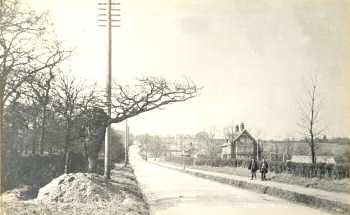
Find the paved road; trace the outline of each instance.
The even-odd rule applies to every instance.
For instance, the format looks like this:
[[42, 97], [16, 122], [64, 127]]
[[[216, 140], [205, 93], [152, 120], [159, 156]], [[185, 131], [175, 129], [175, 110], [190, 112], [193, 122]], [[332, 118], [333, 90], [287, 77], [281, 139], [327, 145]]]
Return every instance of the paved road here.
[[183, 173], [155, 165], [144, 161], [140, 157], [135, 156], [137, 149], [132, 147], [131, 152], [131, 160], [135, 173], [143, 191], [151, 207], [151, 212], [153, 215], [164, 214], [169, 215], [176, 214], [193, 215], [191, 214], [206, 215], [204, 214], [217, 215], [233, 214], [240, 215], [257, 214], [300, 215], [304, 214], [313, 215], [323, 215], [330, 214], [322, 211], [304, 206], [291, 203], [277, 198], [262, 194], [203, 179]]

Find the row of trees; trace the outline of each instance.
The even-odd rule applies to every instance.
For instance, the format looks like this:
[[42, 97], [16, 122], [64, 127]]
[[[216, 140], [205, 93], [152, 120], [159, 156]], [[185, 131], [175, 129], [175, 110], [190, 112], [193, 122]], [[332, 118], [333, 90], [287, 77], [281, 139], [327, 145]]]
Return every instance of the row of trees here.
[[[3, 165], [7, 155], [11, 152], [29, 152], [42, 154], [46, 152], [63, 152], [66, 158], [69, 150], [78, 150], [84, 152], [89, 162], [89, 171], [94, 171], [99, 152], [103, 144], [106, 128], [110, 124], [120, 122], [144, 112], [150, 111], [175, 102], [182, 102], [197, 96], [200, 89], [188, 78], [183, 82], [170, 82], [162, 78], [154, 77], [145, 77], [138, 79], [135, 85], [122, 85], [118, 83], [113, 83], [112, 98], [112, 117], [107, 115], [104, 91], [96, 85], [89, 85], [75, 78], [68, 72], [62, 71], [62, 64], [73, 54], [68, 50], [64, 49], [62, 43], [55, 38], [46, 13], [37, 13], [29, 9], [18, 0], [6, 0], [0, 7], [0, 130], [1, 172], [6, 171]], [[3, 174], [1, 174], [1, 188], [3, 188]]]
[[158, 158], [165, 153], [169, 149], [168, 144], [169, 143], [158, 135], [142, 134], [135, 137], [135, 139], [140, 143], [142, 147], [141, 150], [145, 156], [146, 161], [150, 155], [155, 158]]
[[[37, 14], [33, 11], [26, 9], [19, 1], [13, 0], [2, 2], [0, 9], [0, 94], [0, 132], [1, 172], [5, 171], [3, 163], [6, 158], [9, 141], [15, 138], [21, 132], [25, 132], [18, 129], [11, 130], [15, 126], [25, 122], [29, 118], [16, 111], [19, 110], [24, 111], [32, 116], [39, 115], [39, 110], [42, 110], [48, 106], [52, 77], [53, 72], [57, 70], [57, 66], [69, 56], [71, 53], [63, 49], [61, 44], [58, 40], [50, 38], [51, 36], [46, 14]], [[33, 118], [31, 127], [38, 126], [38, 121]], [[5, 136], [5, 130], [12, 134], [12, 138]], [[1, 174], [1, 189], [3, 186], [4, 178], [4, 174]], [[33, 87], [38, 94], [33, 93]], [[34, 109], [30, 106], [38, 107]]]

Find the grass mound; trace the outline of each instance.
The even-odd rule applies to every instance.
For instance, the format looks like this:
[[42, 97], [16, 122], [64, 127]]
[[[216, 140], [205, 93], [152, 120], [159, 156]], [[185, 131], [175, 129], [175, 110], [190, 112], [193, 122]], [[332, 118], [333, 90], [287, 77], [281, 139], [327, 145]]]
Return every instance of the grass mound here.
[[4, 214], [14, 214], [18, 215], [37, 214], [57, 215], [86, 214], [96, 214], [107, 215], [114, 214], [137, 215], [149, 215], [149, 210], [148, 206], [144, 199], [132, 169], [129, 167], [124, 167], [116, 164], [114, 168], [111, 172], [111, 179], [106, 182], [102, 175], [87, 173], [78, 173], [64, 174], [54, 179], [49, 183], [40, 189], [37, 198], [23, 201], [18, 198], [8, 198], [3, 203]]

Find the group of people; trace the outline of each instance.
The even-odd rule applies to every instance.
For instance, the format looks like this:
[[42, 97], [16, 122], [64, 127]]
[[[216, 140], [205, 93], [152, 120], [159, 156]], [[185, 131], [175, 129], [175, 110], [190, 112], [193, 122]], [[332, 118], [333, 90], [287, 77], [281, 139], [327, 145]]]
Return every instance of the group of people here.
[[260, 165], [260, 169], [259, 167], [258, 161], [254, 158], [252, 158], [249, 164], [248, 168], [251, 172], [251, 180], [256, 179], [256, 173], [259, 168], [261, 173], [261, 180], [264, 181], [266, 180], [266, 175], [268, 171], [268, 165], [267, 161], [263, 158], [261, 163]]

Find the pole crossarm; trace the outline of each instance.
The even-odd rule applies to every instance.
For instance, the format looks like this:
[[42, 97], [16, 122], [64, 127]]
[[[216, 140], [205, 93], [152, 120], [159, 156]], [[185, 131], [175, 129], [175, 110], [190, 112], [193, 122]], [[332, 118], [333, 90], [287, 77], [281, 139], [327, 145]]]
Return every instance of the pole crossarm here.
[[[109, 2], [105, 3], [107, 2], [98, 2], [98, 5], [108, 5], [108, 3]], [[118, 3], [112, 2], [111, 2], [109, 4], [112, 5], [120, 5], [119, 1]]]
[[[121, 10], [120, 5], [122, 5], [118, 2], [113, 2], [110, 0], [107, 1], [109, 2], [98, 2], [98, 26], [101, 27], [111, 27], [112, 28], [117, 27], [121, 27], [119, 23], [122, 21], [119, 19], [114, 19], [117, 17], [119, 17], [121, 16], [120, 12]], [[116, 17], [115, 18], [112, 19], [112, 17]]]

